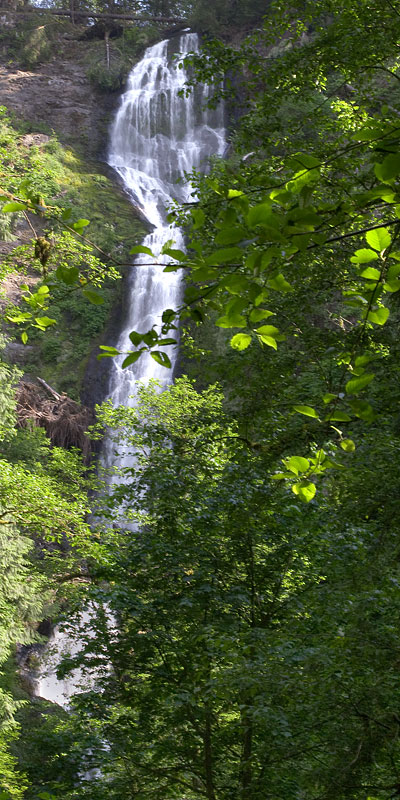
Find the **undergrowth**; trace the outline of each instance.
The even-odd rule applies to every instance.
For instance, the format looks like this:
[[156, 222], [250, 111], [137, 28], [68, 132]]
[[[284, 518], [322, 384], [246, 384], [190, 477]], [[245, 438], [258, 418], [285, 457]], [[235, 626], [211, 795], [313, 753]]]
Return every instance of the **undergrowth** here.
[[[21, 283], [27, 282], [32, 286], [42, 279], [40, 262], [34, 259], [34, 238], [44, 234], [52, 244], [55, 263], [51, 268], [56, 270], [62, 241], [65, 250], [65, 229], [79, 219], [88, 218], [90, 223], [86, 228], [79, 258], [88, 262], [96, 255], [104, 264], [130, 263], [129, 250], [144, 237], [143, 224], [134, 216], [131, 204], [97, 161], [85, 162], [84, 153], [62, 146], [54, 134], [48, 133], [36, 140], [34, 136], [26, 135], [26, 126], [15, 121], [5, 108], [0, 107], [0, 184], [4, 190], [18, 197], [26, 184], [49, 209], [43, 218], [28, 218], [24, 212], [0, 215], [0, 240], [10, 242], [9, 252], [0, 265], [0, 281], [15, 272]], [[93, 305], [78, 292], [54, 291], [54, 300], [48, 314], [58, 322], [45, 332], [30, 336], [25, 369], [44, 378], [56, 388], [78, 399], [82, 384], [87, 358], [103, 331], [119, 292], [118, 281], [107, 279], [102, 287], [104, 302], [101, 306]], [[66, 224], [60, 224], [58, 208], [71, 208], [71, 217]], [[21, 248], [21, 231], [26, 242], [30, 232], [33, 242]], [[70, 257], [75, 257], [73, 233], [69, 247]], [[3, 289], [3, 304], [7, 300]], [[17, 248], [11, 247], [13, 238]], [[6, 200], [3, 195], [2, 206]]]

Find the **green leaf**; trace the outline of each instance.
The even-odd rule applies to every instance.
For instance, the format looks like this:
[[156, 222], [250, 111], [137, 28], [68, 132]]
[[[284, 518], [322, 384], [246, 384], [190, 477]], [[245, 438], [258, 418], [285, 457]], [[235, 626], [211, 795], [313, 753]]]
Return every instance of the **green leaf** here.
[[340, 443], [340, 447], [346, 452], [354, 452], [356, 448], [354, 441], [350, 439], [343, 439]]
[[244, 275], [240, 274], [234, 274], [226, 277], [227, 278], [222, 279], [220, 283], [221, 287], [225, 288], [232, 294], [242, 295], [248, 288], [251, 285], [248, 280]]
[[322, 397], [324, 404], [328, 404], [337, 398], [337, 395], [331, 393], [327, 393]]
[[27, 206], [24, 204], [20, 202], [14, 201], [10, 201], [12, 202], [5, 203], [2, 208], [1, 211], [4, 213], [9, 213], [26, 210]]
[[287, 162], [288, 167], [292, 169], [298, 170], [300, 167], [304, 169], [307, 168], [319, 167], [321, 164], [321, 160], [316, 156], [310, 153], [297, 152], [297, 154], [291, 155]]
[[155, 257], [152, 251], [148, 247], [141, 245], [137, 245], [132, 248], [129, 252], [129, 254], [141, 254], [141, 253], [149, 255], [155, 258]]
[[188, 257], [184, 252], [178, 249], [166, 248], [168, 249], [162, 250], [163, 254], [168, 256], [179, 262], [183, 262], [187, 261]]
[[24, 331], [21, 335], [21, 339], [24, 345], [25, 344], [26, 344], [28, 340], [28, 334]]
[[375, 419], [375, 414], [371, 405], [367, 401], [358, 399], [356, 400], [352, 400], [350, 405], [355, 415], [361, 419], [367, 422], [371, 422]]
[[365, 268], [360, 274], [360, 277], [371, 280], [379, 280], [381, 276], [380, 270], [370, 267]]
[[35, 318], [35, 323], [36, 321], [38, 328], [39, 326], [42, 330], [52, 325], [57, 324], [57, 322], [55, 319], [47, 317], [48, 316], [43, 316]]
[[332, 422], [344, 422], [351, 421], [351, 419], [350, 415], [345, 412], [337, 411], [333, 411], [333, 412], [325, 417], [325, 421]]
[[57, 269], [55, 274], [56, 278], [67, 285], [73, 285], [77, 280], [79, 276], [79, 270], [77, 267], [73, 267], [69, 268], [62, 265], [60, 265]]
[[244, 327], [246, 324], [246, 320], [242, 315], [238, 314], [233, 314], [228, 316], [228, 315], [221, 317], [217, 320], [215, 324], [219, 327], [224, 328]]
[[284, 462], [287, 468], [292, 472], [297, 475], [300, 473], [306, 472], [310, 467], [310, 463], [308, 459], [300, 456], [293, 456]]
[[400, 274], [400, 263], [396, 263], [389, 266], [386, 277], [387, 281], [390, 282], [396, 279]]
[[71, 217], [72, 213], [72, 209], [70, 208], [66, 208], [62, 211], [61, 218], [63, 221], [67, 221]]
[[158, 337], [158, 336], [157, 332], [153, 329], [149, 329], [146, 333], [142, 335], [142, 339], [145, 344], [149, 346], [153, 346], [153, 344], [157, 341]]
[[264, 325], [260, 327], [255, 331], [258, 335], [262, 335], [271, 336], [275, 337], [276, 334], [279, 334], [279, 329], [274, 326], [270, 325]]
[[232, 199], [244, 195], [244, 192], [239, 190], [229, 189], [228, 192], [228, 199]]
[[171, 367], [171, 362], [167, 354], [161, 351], [161, 352], [154, 351], [150, 353], [151, 357], [159, 364], [164, 367], [169, 368]]
[[164, 346], [172, 346], [177, 344], [177, 340], [173, 338], [166, 338], [164, 339], [159, 339], [157, 343], [158, 348], [159, 347]]
[[368, 385], [369, 385], [375, 376], [373, 373], [365, 373], [350, 379], [345, 386], [345, 390], [347, 394], [357, 394], [361, 391]]
[[299, 497], [302, 502], [307, 503], [311, 501], [314, 497], [316, 493], [316, 485], [312, 482], [304, 480], [292, 485], [292, 490], [295, 495]]
[[132, 342], [134, 346], [138, 346], [143, 340], [143, 334], [141, 334], [135, 331], [133, 331], [129, 333], [129, 338], [131, 342]]
[[271, 224], [270, 220], [275, 220], [276, 224], [279, 224], [279, 218], [271, 210], [272, 203], [269, 201], [267, 201], [252, 207], [250, 209], [247, 216], [247, 222], [250, 227], [255, 227], [259, 224], [267, 224], [265, 223]]
[[176, 318], [177, 314], [177, 312], [172, 309], [165, 309], [162, 315], [162, 322], [165, 324], [169, 324]]
[[394, 153], [387, 156], [381, 164], [376, 164], [374, 170], [376, 175], [378, 179], [384, 182], [391, 180], [400, 174], [400, 153]]
[[205, 221], [205, 215], [202, 209], [193, 209], [191, 212], [192, 217], [193, 221], [193, 229], [196, 230], [200, 229], [204, 225]]
[[218, 270], [214, 267], [205, 267], [203, 266], [197, 269], [193, 269], [191, 275], [192, 280], [197, 283], [208, 283], [216, 280], [219, 276]]
[[365, 237], [368, 244], [376, 251], [381, 252], [391, 245], [392, 239], [389, 231], [386, 228], [382, 227], [367, 232]]
[[306, 170], [302, 169], [295, 173], [292, 179], [286, 183], [285, 188], [289, 191], [296, 194], [300, 193], [303, 188], [308, 185], [318, 182], [320, 178], [320, 174], [319, 169], [315, 169]]
[[359, 264], [368, 263], [379, 258], [378, 253], [374, 250], [363, 248], [355, 251], [354, 256], [351, 257], [350, 261], [355, 264]]
[[120, 351], [114, 347], [110, 346], [99, 346], [99, 349], [106, 351], [109, 355], [119, 355], [120, 353]]
[[141, 348], [141, 349], [135, 352], [130, 353], [125, 359], [122, 364], [122, 368], [124, 369], [137, 361], [145, 350], [147, 348]]
[[242, 333], [238, 333], [231, 338], [230, 344], [232, 348], [241, 351], [245, 349], [250, 345], [251, 341], [251, 336], [247, 334]]
[[90, 221], [86, 219], [83, 218], [78, 220], [72, 225], [72, 227], [75, 231], [80, 232], [82, 229], [90, 224]]
[[319, 419], [317, 412], [312, 407], [304, 405], [298, 405], [300, 406], [295, 406], [293, 407], [296, 412], [312, 418]]
[[270, 336], [266, 335], [260, 335], [259, 338], [260, 342], [276, 350], [277, 350], [277, 343], [276, 339]]
[[220, 231], [215, 238], [216, 244], [220, 245], [224, 245], [235, 244], [241, 241], [246, 237], [247, 233], [245, 229], [241, 227], [230, 227]]
[[223, 264], [228, 263], [235, 263], [239, 260], [242, 260], [243, 253], [241, 249], [237, 247], [227, 248], [216, 251], [208, 256], [207, 255], [206, 261], [207, 265], [211, 266]]
[[28, 312], [24, 312], [26, 313], [20, 313], [13, 316], [9, 315], [5, 318], [9, 321], [17, 324], [30, 320], [32, 317], [32, 313]]
[[392, 293], [399, 291], [400, 287], [400, 280], [394, 280], [392, 281], [388, 281], [384, 283], [383, 287], [385, 291]]
[[95, 305], [99, 305], [104, 304], [104, 297], [94, 290], [90, 289], [84, 289], [82, 292], [83, 296], [91, 303]]
[[256, 323], [264, 319], [266, 319], [275, 314], [276, 313], [265, 309], [258, 308], [254, 308], [251, 312], [249, 317], [251, 322], [252, 322]]
[[384, 325], [386, 322], [390, 314], [390, 312], [388, 308], [384, 306], [380, 306], [376, 311], [370, 311], [365, 315], [368, 322], [372, 322], [379, 325]]
[[293, 288], [284, 277], [282, 273], [269, 279], [267, 285], [271, 288], [275, 290], [280, 291], [285, 293], [293, 291]]

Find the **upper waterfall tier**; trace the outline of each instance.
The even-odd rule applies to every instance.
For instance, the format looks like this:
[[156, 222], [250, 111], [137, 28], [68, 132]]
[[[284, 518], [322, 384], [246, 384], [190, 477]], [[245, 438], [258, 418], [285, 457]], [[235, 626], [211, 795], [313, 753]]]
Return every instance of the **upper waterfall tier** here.
[[185, 201], [190, 193], [190, 186], [178, 183], [186, 174], [194, 169], [203, 169], [207, 159], [213, 153], [221, 154], [225, 146], [223, 112], [222, 105], [215, 110], [206, 109], [210, 88], [198, 85], [187, 97], [183, 92], [188, 76], [182, 60], [188, 52], [198, 51], [198, 38], [196, 34], [187, 33], [179, 37], [178, 54], [174, 59], [174, 40], [165, 40], [146, 50], [144, 57], [133, 69], [129, 77], [127, 90], [123, 97], [112, 129], [110, 149], [108, 160], [121, 176], [127, 188], [142, 209], [149, 222], [158, 227], [164, 223], [166, 208], [173, 198]]
[[[199, 84], [186, 96], [185, 85], [189, 77], [184, 64], [185, 55], [199, 49], [197, 34], [185, 33], [177, 39], [165, 40], [147, 49], [141, 62], [133, 68], [112, 129], [108, 162], [118, 172], [135, 203], [139, 205], [154, 229], [143, 242], [158, 258], [163, 244], [171, 238], [180, 250], [184, 247], [182, 233], [176, 228], [171, 228], [166, 221], [168, 209], [174, 199], [184, 203], [191, 197], [192, 187], [185, 176], [193, 170], [205, 171], [210, 155], [222, 155], [225, 148], [224, 113], [222, 105], [210, 110], [207, 105], [212, 88]], [[124, 352], [132, 350], [129, 334], [132, 330], [146, 331], [160, 323], [162, 311], [167, 308], [176, 308], [180, 302], [181, 284], [179, 273], [164, 273], [162, 267], [152, 264], [154, 259], [142, 254], [135, 261], [137, 268], [132, 270], [127, 282], [128, 300], [128, 311], [117, 347]], [[158, 364], [148, 354], [144, 354], [135, 365], [125, 370], [121, 369], [122, 357], [112, 362], [109, 391], [115, 405], [129, 405], [134, 394], [136, 381], [155, 378], [165, 385], [171, 380], [171, 372]], [[169, 348], [169, 355], [173, 364], [176, 356], [176, 348]]]

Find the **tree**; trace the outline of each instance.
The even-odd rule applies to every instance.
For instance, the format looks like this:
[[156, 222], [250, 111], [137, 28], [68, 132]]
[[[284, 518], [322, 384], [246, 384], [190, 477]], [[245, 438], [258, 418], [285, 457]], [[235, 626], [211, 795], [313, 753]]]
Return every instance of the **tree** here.
[[0, 460], [0, 581], [1, 585], [0, 618], [0, 789], [7, 792], [7, 797], [20, 800], [28, 784], [25, 776], [17, 769], [17, 761], [12, 752], [22, 728], [15, 719], [28, 702], [15, 697], [15, 680], [10, 682], [16, 646], [31, 644], [38, 639], [36, 629], [39, 622], [54, 607], [60, 584], [69, 571], [78, 576], [88, 533], [85, 517], [88, 510], [87, 493], [90, 483], [84, 476], [84, 467], [78, 453], [69, 453], [59, 448], [52, 448], [43, 430], [17, 431], [15, 427], [15, 384], [22, 373], [0, 361], [0, 371], [3, 381], [0, 400], [0, 439], [2, 447], [2, 456]]
[[[96, 797], [107, 787], [110, 797], [175, 797], [224, 799], [307, 796], [361, 799], [368, 790], [385, 800], [396, 785], [399, 748], [397, 729], [398, 568], [394, 555], [398, 549], [398, 475], [391, 469], [399, 438], [388, 432], [383, 449], [372, 429], [351, 467], [341, 478], [326, 482], [324, 497], [308, 506], [268, 476], [272, 452], [250, 446], [239, 434], [237, 422], [223, 410], [222, 392], [213, 386], [199, 394], [187, 379], [180, 379], [160, 396], [156, 387], [141, 387], [137, 409], [103, 407], [101, 420], [119, 445], [136, 457], [133, 467], [123, 469], [122, 481], [102, 504], [102, 515], [110, 518], [110, 528], [95, 551], [96, 563], [92, 572], [96, 585], [87, 595], [98, 604], [97, 635], [87, 641], [85, 652], [66, 664], [68, 670], [79, 664], [95, 663], [104, 669], [100, 690], [76, 696], [75, 711], [87, 731], [95, 731], [108, 747], [97, 745], [96, 762], [102, 773], [91, 786], [82, 781], [79, 796]], [[107, 633], [102, 607], [110, 607], [119, 624]], [[375, 475], [376, 466], [392, 500], [385, 507]]]

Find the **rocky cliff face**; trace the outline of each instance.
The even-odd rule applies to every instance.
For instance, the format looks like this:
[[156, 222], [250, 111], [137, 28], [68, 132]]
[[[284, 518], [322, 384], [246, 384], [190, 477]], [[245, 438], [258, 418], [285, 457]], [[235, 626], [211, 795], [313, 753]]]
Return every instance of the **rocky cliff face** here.
[[[86, 61], [88, 49], [88, 42], [80, 39], [82, 28], [76, 25], [76, 33], [64, 32], [59, 24], [60, 30], [52, 44], [53, 53], [48, 60], [44, 60], [33, 69], [22, 69], [17, 59], [10, 61], [10, 48], [7, 44], [7, 30], [12, 37], [21, 24], [17, 17], [2, 14], [8, 22], [2, 32], [3, 46], [0, 52], [0, 102], [14, 112], [18, 118], [29, 121], [32, 125], [36, 124], [49, 126], [57, 134], [61, 141], [70, 144], [81, 142], [87, 150], [89, 158], [103, 155], [107, 130], [107, 124], [118, 100], [118, 93], [104, 93], [95, 89], [88, 78]], [[23, 49], [23, 60], [29, 61], [29, 36]], [[35, 39], [30, 47], [35, 48]]]
[[[49, 39], [41, 41], [41, 15], [32, 26], [32, 16], [0, 12], [3, 27], [0, 31], [0, 103], [15, 115], [17, 148], [23, 162], [36, 150], [40, 159], [48, 153], [54, 160], [54, 179], [57, 187], [51, 200], [73, 209], [74, 218], [85, 217], [91, 221], [86, 236], [116, 261], [128, 262], [130, 248], [142, 239], [145, 228], [104, 160], [108, 141], [108, 129], [119, 99], [119, 92], [104, 92], [95, 87], [89, 78], [88, 64], [93, 71], [93, 63], [101, 65], [104, 42], [82, 40], [85, 28], [45, 17], [49, 26], [55, 25], [48, 48]], [[5, 332], [16, 339], [8, 344], [8, 357], [24, 369], [28, 376], [40, 375], [59, 391], [65, 391], [76, 399], [83, 394], [90, 405], [104, 396], [107, 382], [106, 365], [96, 360], [99, 343], [111, 336], [120, 315], [112, 310], [118, 307], [121, 280], [106, 286], [106, 304], [99, 309], [74, 302], [71, 307], [60, 311], [58, 324], [26, 346], [22, 345], [18, 332], [12, 327]], [[0, 304], [19, 303], [21, 282], [32, 286], [41, 278], [36, 269], [27, 272], [8, 272], [2, 286]], [[17, 214], [11, 238], [3, 239], [0, 232], [0, 261], [19, 245], [28, 245], [34, 236], [30, 221]], [[46, 222], [35, 217], [31, 219], [37, 235], [42, 235]], [[38, 59], [36, 66], [26, 67], [26, 61]]]

